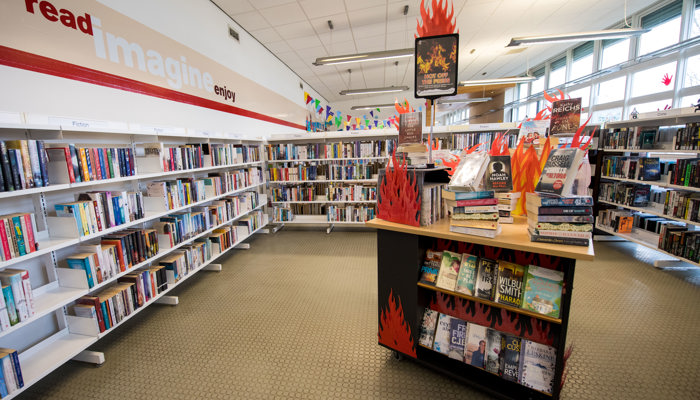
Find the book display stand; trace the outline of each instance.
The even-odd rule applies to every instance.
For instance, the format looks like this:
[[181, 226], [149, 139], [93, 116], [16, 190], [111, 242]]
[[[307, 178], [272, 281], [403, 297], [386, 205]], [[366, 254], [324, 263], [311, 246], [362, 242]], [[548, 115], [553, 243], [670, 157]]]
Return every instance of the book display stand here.
[[[34, 315], [0, 332], [0, 346], [18, 350], [25, 386], [6, 397], [11, 399], [71, 359], [97, 364], [105, 362], [103, 353], [85, 350], [152, 303], [176, 305], [179, 298], [168, 293], [199, 270], [220, 271], [222, 266], [215, 261], [230, 250], [249, 247], [244, 241], [255, 233], [265, 232], [268, 219], [263, 209], [267, 205], [262, 159], [262, 141], [223, 134], [180, 129], [152, 128], [119, 123], [113, 127], [70, 128], [50, 125], [5, 124], [0, 127], [3, 142], [39, 140], [47, 148], [82, 148], [121, 149], [98, 153], [97, 168], [92, 170], [89, 179], [75, 180], [74, 171], [70, 171], [60, 150], [49, 154], [41, 168], [48, 176], [50, 185], [0, 192], [0, 214], [24, 213], [32, 216], [35, 251], [8, 257], [4, 253], [0, 268], [20, 268], [29, 272], [35, 311]], [[187, 261], [185, 269], [170, 270], [167, 282], [135, 308], [124, 296], [119, 317], [109, 329], [101, 330], [95, 319], [74, 315], [74, 304], [81, 298], [123, 286], [129, 275], [162, 268], [166, 260], [189, 250], [193, 254], [204, 245], [204, 257]], [[157, 238], [157, 244], [133, 245], [140, 251], [150, 248], [149, 257], [138, 256], [120, 272], [93, 282], [85, 270], [68, 268], [65, 259], [86, 247], [98, 247], [104, 238], [125, 232], [150, 232], [152, 238]], [[85, 193], [133, 193], [136, 198], [143, 196], [143, 202], [138, 207], [141, 217], [124, 219], [108, 227], [102, 219], [99, 226], [85, 233], [72, 216], [57, 215], [55, 205], [76, 201], [77, 195]], [[202, 214], [208, 215], [206, 222], [186, 229], [182, 235], [155, 233], [155, 227], [162, 219], [198, 216], [203, 221]], [[151, 184], [159, 182], [198, 185], [196, 190], [186, 191], [177, 203], [168, 203], [170, 194], [158, 197], [149, 191]], [[131, 160], [121, 159], [132, 170], [119, 172], [120, 166], [107, 161], [102, 155], [131, 154]], [[220, 240], [220, 232], [227, 240]]]
[[[564, 356], [576, 260], [591, 260], [595, 257], [592, 244], [587, 247], [548, 244], [529, 241], [525, 223], [503, 225], [503, 232], [495, 239], [471, 236], [450, 232], [448, 220], [442, 220], [430, 226], [416, 227], [376, 219], [368, 222], [367, 227], [377, 228], [379, 344], [392, 350], [397, 358], [409, 357], [444, 374], [502, 397], [517, 399], [529, 398], [544, 399], [559, 398], [564, 364]], [[446, 250], [527, 265], [535, 265], [563, 272], [564, 277], [559, 318], [554, 318], [518, 308], [420, 283], [420, 271], [426, 252], [430, 249], [440, 251]], [[544, 393], [505, 379], [498, 375], [454, 359], [418, 344], [421, 328], [421, 320], [426, 308], [511, 335], [556, 348], [556, 360], [552, 394]]]

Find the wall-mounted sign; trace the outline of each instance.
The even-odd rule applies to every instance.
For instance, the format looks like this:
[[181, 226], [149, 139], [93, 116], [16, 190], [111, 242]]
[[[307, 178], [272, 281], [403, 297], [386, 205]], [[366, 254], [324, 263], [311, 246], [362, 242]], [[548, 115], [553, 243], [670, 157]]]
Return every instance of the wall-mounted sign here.
[[459, 34], [454, 34], [415, 38], [415, 98], [435, 98], [457, 94], [458, 74], [458, 62]]

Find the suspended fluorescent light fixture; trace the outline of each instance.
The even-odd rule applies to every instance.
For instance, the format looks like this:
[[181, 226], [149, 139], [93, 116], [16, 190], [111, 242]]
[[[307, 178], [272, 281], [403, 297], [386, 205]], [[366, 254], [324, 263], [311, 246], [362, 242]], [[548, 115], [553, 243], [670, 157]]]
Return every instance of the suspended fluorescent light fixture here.
[[449, 100], [451, 99], [442, 99], [437, 101], [438, 104], [467, 104], [485, 102], [492, 100], [492, 97], [485, 97], [483, 98], [461, 99]]
[[415, 51], [412, 47], [407, 49], [390, 50], [382, 51], [345, 55], [322, 57], [317, 58], [313, 65], [319, 66], [324, 65], [331, 65], [348, 63], [381, 60], [413, 56]]
[[506, 47], [514, 47], [522, 44], [526, 45], [531, 44], [542, 44], [566, 42], [582, 41], [623, 38], [640, 35], [651, 29], [633, 28], [624, 28], [622, 29], [615, 29], [564, 34], [559, 34], [523, 37], [512, 38], [510, 42]]
[[459, 86], [473, 86], [492, 85], [514, 83], [521, 83], [528, 82], [538, 79], [533, 76], [525, 76], [523, 77], [517, 77], [499, 78], [489, 79], [475, 80], [463, 81], [459, 82]]
[[364, 110], [368, 109], [387, 108], [393, 108], [395, 107], [395, 103], [390, 103], [392, 104], [387, 104], [367, 105], [353, 106], [352, 105], [351, 110]]
[[385, 93], [406, 91], [410, 88], [406, 86], [388, 86], [390, 87], [374, 88], [357, 89], [349, 90], [343, 90], [338, 94], [343, 95], [358, 95], [364, 94]]

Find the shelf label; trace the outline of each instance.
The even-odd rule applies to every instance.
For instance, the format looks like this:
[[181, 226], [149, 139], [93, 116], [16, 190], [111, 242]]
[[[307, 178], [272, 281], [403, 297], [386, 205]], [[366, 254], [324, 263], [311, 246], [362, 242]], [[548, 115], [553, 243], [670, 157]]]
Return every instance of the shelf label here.
[[186, 128], [181, 128], [165, 126], [150, 125], [132, 124], [132, 129], [138, 131], [160, 135], [169, 135], [186, 136]]
[[65, 117], [49, 116], [48, 119], [48, 123], [54, 125], [59, 125], [63, 130], [78, 129], [113, 129], [117, 130], [121, 129], [123, 130], [127, 129], [127, 124], [125, 123], [97, 120], [93, 120], [77, 119]]
[[4, 112], [0, 111], [0, 123], [11, 124], [22, 124], [23, 122], [21, 113], [17, 112]]

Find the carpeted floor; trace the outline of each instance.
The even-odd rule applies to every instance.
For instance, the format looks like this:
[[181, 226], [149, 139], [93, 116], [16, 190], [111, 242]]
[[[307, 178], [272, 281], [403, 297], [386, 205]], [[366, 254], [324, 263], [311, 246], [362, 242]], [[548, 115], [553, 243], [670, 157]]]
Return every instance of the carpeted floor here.
[[[369, 232], [282, 231], [271, 235], [259, 235], [251, 242], [251, 250], [242, 250], [223, 260], [223, 272], [201, 272], [174, 290], [181, 303], [176, 306], [153, 305], [125, 323], [91, 348], [105, 353], [106, 361], [100, 368], [77, 362], [69, 362], [21, 395], [20, 399], [413, 399], [490, 398], [485, 395], [409, 361], [395, 361], [388, 350], [377, 345], [376, 234]], [[655, 253], [632, 244], [596, 243], [596, 262], [578, 262], [568, 340], [576, 346], [570, 362], [568, 379], [562, 393], [562, 399], [700, 399], [700, 348], [696, 339], [700, 325], [700, 271], [659, 271], [643, 261], [652, 260]]]

